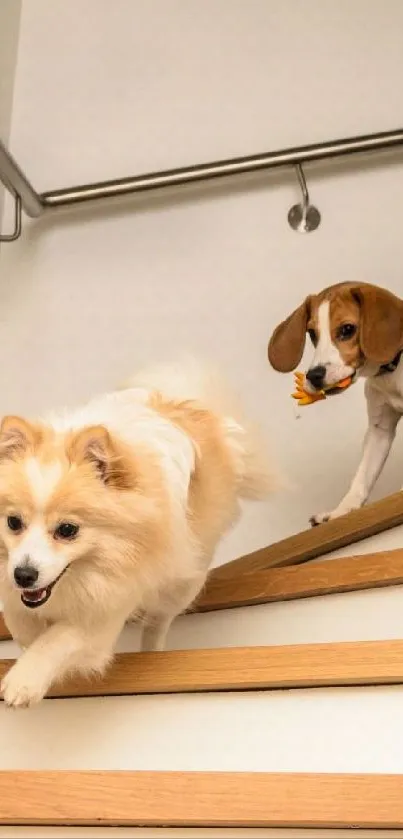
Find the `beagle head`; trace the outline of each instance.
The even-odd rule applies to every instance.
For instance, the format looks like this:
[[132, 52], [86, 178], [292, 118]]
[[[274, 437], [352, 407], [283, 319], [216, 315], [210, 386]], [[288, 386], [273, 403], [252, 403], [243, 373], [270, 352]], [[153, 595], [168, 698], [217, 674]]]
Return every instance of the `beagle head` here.
[[310, 296], [284, 321], [274, 331], [269, 343], [268, 352], [269, 360], [274, 369], [280, 372], [290, 372], [297, 367], [303, 355], [307, 332], [314, 347], [314, 354], [307, 373], [307, 386], [313, 391], [334, 385], [345, 378], [358, 375], [375, 375], [381, 366], [393, 360], [403, 346], [403, 301], [385, 289], [367, 284], [342, 283], [330, 287], [315, 295]]

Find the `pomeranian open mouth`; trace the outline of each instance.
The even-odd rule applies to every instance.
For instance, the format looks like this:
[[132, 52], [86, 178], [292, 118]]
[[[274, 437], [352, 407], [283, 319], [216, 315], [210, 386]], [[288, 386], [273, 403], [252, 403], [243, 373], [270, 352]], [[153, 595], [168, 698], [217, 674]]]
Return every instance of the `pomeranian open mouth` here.
[[27, 589], [22, 591], [21, 598], [22, 603], [28, 608], [33, 609], [45, 604], [50, 597], [55, 584], [59, 581], [67, 569], [66, 567], [51, 584], [45, 587], [34, 589]]

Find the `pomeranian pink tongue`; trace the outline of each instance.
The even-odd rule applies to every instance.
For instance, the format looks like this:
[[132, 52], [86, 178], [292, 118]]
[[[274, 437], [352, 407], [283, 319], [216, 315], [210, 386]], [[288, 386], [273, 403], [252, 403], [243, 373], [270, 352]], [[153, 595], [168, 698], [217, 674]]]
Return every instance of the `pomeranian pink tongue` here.
[[34, 590], [23, 590], [23, 595], [24, 599], [33, 602], [37, 602], [43, 599], [46, 593], [46, 588], [41, 588]]

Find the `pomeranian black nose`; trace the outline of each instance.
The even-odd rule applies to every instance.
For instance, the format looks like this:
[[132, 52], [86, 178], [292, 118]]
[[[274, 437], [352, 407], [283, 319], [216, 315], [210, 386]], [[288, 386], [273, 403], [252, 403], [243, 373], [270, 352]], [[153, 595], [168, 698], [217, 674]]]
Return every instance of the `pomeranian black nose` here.
[[14, 571], [14, 577], [15, 581], [20, 588], [26, 589], [32, 587], [36, 582], [38, 578], [39, 574], [36, 568], [31, 565], [25, 564], [26, 565], [17, 566]]

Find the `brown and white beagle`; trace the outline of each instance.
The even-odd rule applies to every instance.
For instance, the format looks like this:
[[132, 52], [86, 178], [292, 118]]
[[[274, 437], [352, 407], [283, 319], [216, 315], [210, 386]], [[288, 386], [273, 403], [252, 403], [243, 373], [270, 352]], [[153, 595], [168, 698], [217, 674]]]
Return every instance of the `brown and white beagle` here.
[[365, 438], [361, 461], [347, 494], [333, 511], [319, 514], [311, 517], [311, 524], [316, 525], [349, 512], [365, 503], [387, 459], [403, 409], [403, 301], [387, 290], [373, 285], [354, 283], [341, 283], [325, 289], [318, 294], [309, 296], [288, 318], [276, 327], [270, 340], [268, 350], [269, 361], [275, 370], [285, 373], [295, 370], [302, 358], [307, 332], [314, 347], [313, 359], [306, 375], [306, 387], [312, 391], [331, 386], [348, 377], [365, 377], [365, 392], [368, 409], [368, 428]]

